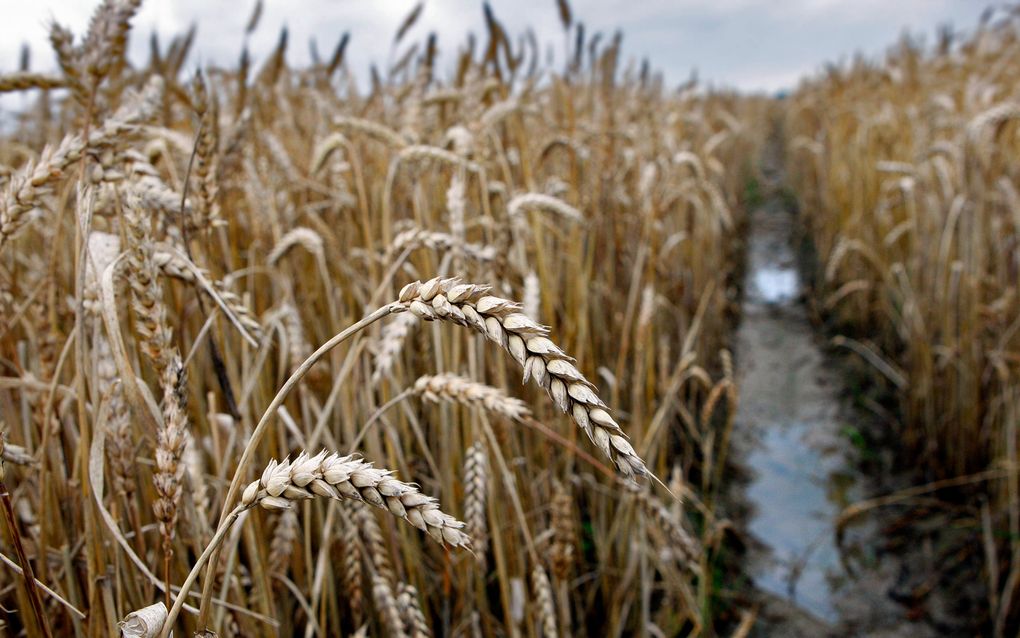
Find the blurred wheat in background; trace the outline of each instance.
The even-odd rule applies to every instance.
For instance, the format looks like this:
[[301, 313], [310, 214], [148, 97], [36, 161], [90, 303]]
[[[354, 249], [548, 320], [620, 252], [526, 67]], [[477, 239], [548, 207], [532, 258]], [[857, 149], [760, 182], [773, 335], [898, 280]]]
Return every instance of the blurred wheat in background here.
[[[620, 37], [586, 36], [561, 3], [563, 29], [576, 36], [566, 69], [543, 66], [539, 42], [507, 33], [490, 11], [486, 36], [461, 48], [452, 75], [437, 72], [435, 37], [414, 45], [363, 91], [344, 67], [346, 35], [329, 58], [297, 70], [286, 65], [287, 33], [258, 69], [244, 51], [235, 67], [195, 70], [187, 63], [193, 32], [153, 47], [146, 66], [128, 65], [123, 52], [137, 2], [109, 0], [98, 5], [86, 34], [73, 34], [55, 22], [50, 33], [60, 73], [15, 72], [0, 77], [3, 91], [37, 90], [37, 105], [21, 114], [2, 148], [0, 219], [0, 344], [5, 368], [0, 405], [10, 503], [3, 541], [19, 541], [35, 576], [2, 569], [5, 631], [15, 634], [104, 636], [199, 630], [223, 636], [320, 635], [606, 635], [657, 625], [666, 634], [710, 631], [722, 608], [714, 580], [726, 523], [714, 514], [726, 434], [736, 397], [725, 361], [733, 279], [738, 269], [743, 186], [756, 154], [765, 102], [725, 93], [666, 90], [650, 68], [621, 68]], [[396, 35], [398, 44], [418, 16], [415, 10]], [[684, 506], [649, 476], [663, 477]]]
[[[1015, 56], [1020, 47], [1016, 10], [995, 16], [989, 11], [975, 32], [962, 41], [946, 28], [931, 51], [907, 36], [879, 64], [861, 59], [803, 84], [785, 111], [789, 169], [819, 256], [819, 301], [849, 336], [841, 342], [863, 354], [873, 368], [874, 378], [896, 396], [903, 423], [897, 434], [933, 478], [949, 481], [962, 476], [991, 482], [992, 508], [985, 505], [983, 517], [991, 625], [998, 636], [1016, 612], [1012, 604], [1020, 578], [1020, 479], [1017, 474], [1020, 328], [1020, 212], [1018, 147], [1020, 122]], [[994, 542], [995, 536], [1008, 537], [1009, 543]]]

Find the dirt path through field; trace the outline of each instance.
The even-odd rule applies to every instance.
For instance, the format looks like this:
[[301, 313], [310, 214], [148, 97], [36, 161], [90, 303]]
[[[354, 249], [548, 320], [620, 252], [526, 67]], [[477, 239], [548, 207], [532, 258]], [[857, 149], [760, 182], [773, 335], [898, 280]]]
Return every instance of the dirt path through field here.
[[824, 351], [824, 339], [810, 322], [804, 301], [794, 246], [795, 218], [779, 195], [782, 177], [777, 148], [766, 156], [767, 200], [751, 215], [744, 302], [735, 350], [741, 399], [735, 429], [736, 452], [751, 476], [742, 496], [751, 509], [745, 530], [753, 540], [749, 571], [765, 601], [756, 634], [774, 636], [848, 636], [919, 637], [939, 635], [927, 624], [911, 620], [911, 613], [889, 596], [902, 574], [903, 558], [880, 551], [883, 544], [875, 519], [867, 518], [850, 532], [851, 542], [840, 549], [836, 544], [834, 520], [844, 507], [882, 488], [872, 477], [862, 477], [853, 460], [853, 429], [866, 418], [845, 403], [840, 366]]

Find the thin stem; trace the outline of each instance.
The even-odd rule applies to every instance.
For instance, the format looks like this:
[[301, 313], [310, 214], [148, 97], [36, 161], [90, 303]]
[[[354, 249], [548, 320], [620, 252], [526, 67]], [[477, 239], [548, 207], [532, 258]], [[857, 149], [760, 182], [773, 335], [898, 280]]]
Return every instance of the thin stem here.
[[[373, 323], [401, 309], [400, 304], [392, 303], [381, 307], [347, 328], [323, 344], [299, 366], [281, 388], [263, 414], [252, 434], [241, 456], [224, 500], [221, 524], [226, 520], [228, 508], [238, 495], [245, 472], [252, 461], [254, 453], [267, 430], [272, 418], [292, 390], [315, 364], [334, 348]], [[208, 621], [209, 607], [208, 603], [212, 595], [212, 566], [216, 564], [218, 549], [213, 547], [213, 556], [204, 581], [198, 623], [198, 628], [204, 628]]]
[[171, 575], [170, 576], [172, 548], [169, 537], [168, 536], [163, 539], [163, 560], [165, 591], [164, 602], [168, 607], [170, 603]]
[[500, 470], [504, 484], [520, 526], [525, 540], [527, 550], [535, 565], [541, 564], [530, 529], [527, 523], [527, 519], [518, 495], [514, 476], [507, 465], [498, 442], [487, 419], [483, 418], [481, 422], [483, 431], [489, 443]]
[[[72, 614], [77, 618], [81, 620], [86, 620], [87, 616], [59, 594], [55, 591], [47, 586], [36, 577], [35, 583], [42, 591], [62, 605]], [[16, 563], [0, 552], [0, 561], [20, 575], [24, 575], [24, 570]]]
[[363, 425], [355, 439], [350, 445], [348, 449], [348, 453], [353, 453], [358, 447], [371, 426], [390, 408], [414, 393], [412, 389], [407, 389], [394, 397], [377, 409]]
[[[183, 606], [188, 593], [202, 567], [206, 564], [217, 549], [234, 523], [242, 513], [250, 508], [239, 506], [230, 511], [220, 524], [212, 539], [195, 564], [185, 580], [182, 584], [160, 632], [159, 638], [167, 638]], [[207, 578], [211, 578], [213, 574], [207, 574]]]
[[43, 609], [33, 570], [25, 552], [19, 531], [17, 527], [15, 514], [12, 505], [9, 492], [4, 480], [0, 477], [0, 500], [3, 506], [4, 516], [9, 529], [14, 547], [21, 565], [22, 573], [30, 602], [35, 616], [43, 636], [49, 638], [51, 634]]

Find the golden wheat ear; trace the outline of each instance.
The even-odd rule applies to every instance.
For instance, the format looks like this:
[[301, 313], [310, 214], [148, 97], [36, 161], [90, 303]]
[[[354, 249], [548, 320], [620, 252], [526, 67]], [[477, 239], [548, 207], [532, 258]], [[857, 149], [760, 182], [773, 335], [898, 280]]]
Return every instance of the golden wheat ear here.
[[437, 278], [422, 283], [418, 281], [406, 285], [399, 293], [400, 307], [427, 321], [447, 321], [475, 329], [508, 352], [523, 369], [525, 383], [530, 379], [545, 390], [558, 408], [569, 415], [603, 454], [612, 460], [621, 474], [626, 477], [647, 475], [647, 469], [597, 393], [595, 388], [573, 364], [573, 360], [548, 338], [549, 331], [521, 312], [520, 304], [489, 294], [491, 286], [460, 283], [458, 278]]

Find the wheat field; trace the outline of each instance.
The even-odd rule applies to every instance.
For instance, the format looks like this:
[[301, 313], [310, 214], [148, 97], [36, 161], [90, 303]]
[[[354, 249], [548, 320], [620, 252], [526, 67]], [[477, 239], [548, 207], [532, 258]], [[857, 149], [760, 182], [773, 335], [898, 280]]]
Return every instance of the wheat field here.
[[[509, 34], [490, 12], [484, 37], [460, 47], [452, 75], [434, 69], [435, 40], [400, 43], [416, 12], [395, 37], [408, 53], [362, 87], [345, 67], [346, 36], [329, 59], [296, 69], [286, 64], [286, 31], [268, 60], [195, 70], [188, 56], [194, 32], [153, 47], [146, 65], [129, 65], [124, 52], [138, 1], [104, 0], [84, 33], [49, 27], [59, 73], [10, 72], [0, 77], [2, 91], [31, 91], [36, 106], [22, 113], [0, 150], [0, 350], [4, 363], [0, 423], [4, 436], [4, 551], [18, 549], [0, 572], [3, 632], [35, 636], [276, 635], [618, 635], [653, 626], [666, 635], [706, 633], [747, 613], [717, 586], [729, 523], [716, 512], [737, 393], [727, 344], [742, 243], [743, 189], [752, 172], [767, 103], [725, 92], [669, 91], [649, 68], [623, 68], [620, 38], [578, 37], [567, 68], [546, 68], [536, 42]], [[569, 5], [560, 4], [564, 30], [574, 27]]]
[[[351, 34], [306, 66], [289, 64], [287, 29], [263, 60], [239, 50], [234, 65], [197, 63], [194, 28], [165, 43], [153, 35], [147, 61], [127, 59], [140, 0], [101, 0], [84, 33], [48, 23], [55, 70], [32, 71], [27, 49], [19, 69], [0, 70], [0, 93], [19, 93], [31, 106], [8, 116], [0, 141], [0, 632], [12, 636], [396, 636], [778, 636], [772, 606], [754, 579], [746, 453], [739, 372], [755, 365], [736, 354], [754, 217], [771, 206], [795, 210], [803, 286], [789, 303], [810, 312], [830, 362], [853, 370], [842, 391], [870, 413], [858, 457], [888, 455], [898, 476], [844, 509], [831, 522], [831, 535], [876, 510], [908, 504], [946, 516], [912, 521], [956, 534], [936, 549], [975, 576], [963, 584], [938, 571], [918, 588], [980, 599], [969, 625], [977, 635], [1015, 636], [1020, 618], [1020, 475], [1017, 464], [1020, 409], [1020, 10], [990, 10], [973, 30], [942, 29], [933, 44], [906, 35], [882, 57], [857, 57], [804, 78], [790, 94], [767, 96], [688, 83], [670, 87], [654, 66], [625, 56], [622, 33], [587, 32], [566, 0], [555, 1], [567, 56], [556, 62], [532, 30], [513, 34], [485, 4], [485, 31], [453, 43], [413, 35], [424, 4], [413, 5], [393, 36], [393, 58], [361, 76], [350, 67]], [[245, 35], [261, 30], [262, 2], [254, 0]], [[890, 553], [875, 540], [873, 563]]]
[[988, 11], [977, 28], [963, 37], [945, 28], [931, 48], [906, 36], [881, 61], [856, 60], [802, 84], [784, 113], [790, 174], [818, 253], [818, 302], [846, 335], [839, 342], [861, 355], [901, 416], [894, 434], [931, 479], [987, 481], [988, 501], [973, 493], [963, 496], [967, 517], [974, 521], [974, 542], [983, 542], [984, 575], [988, 591], [988, 635], [1013, 635], [1016, 621], [1015, 596], [1020, 577], [1020, 482], [1017, 471], [1017, 441], [1020, 304], [1017, 289], [1020, 266], [1020, 215], [1018, 147], [1017, 68], [1014, 55], [1020, 46], [1016, 10]]

